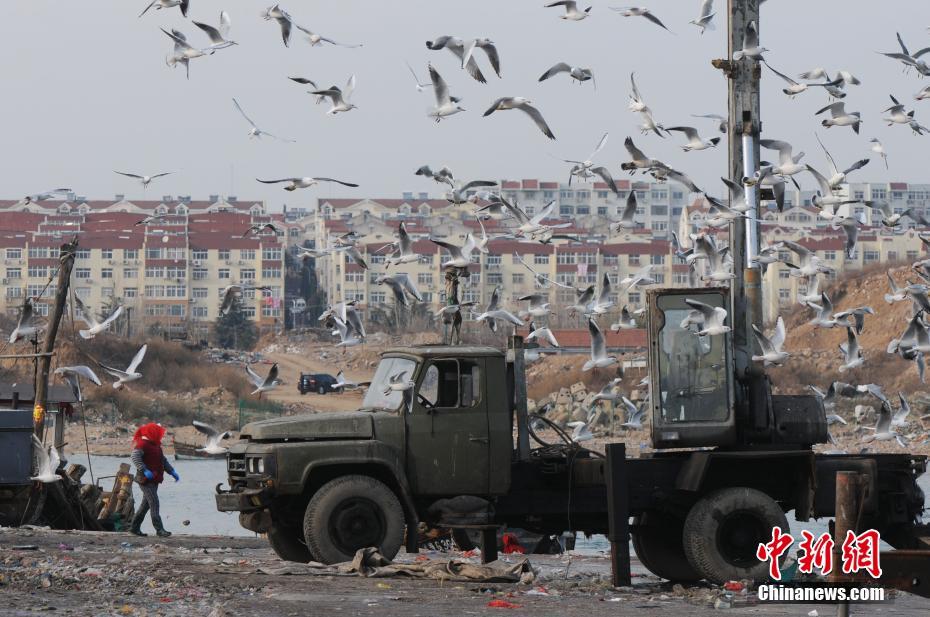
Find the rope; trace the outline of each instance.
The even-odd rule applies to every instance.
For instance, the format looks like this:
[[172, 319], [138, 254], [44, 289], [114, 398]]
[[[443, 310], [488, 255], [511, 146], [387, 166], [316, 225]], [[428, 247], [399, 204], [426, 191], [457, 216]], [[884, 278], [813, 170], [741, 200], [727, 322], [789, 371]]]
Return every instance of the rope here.
[[[81, 418], [85, 444], [85, 448], [90, 476], [92, 485], [96, 485], [91, 458], [91, 454], [89, 450], [89, 442], [86, 423], [86, 412], [84, 404], [83, 393], [80, 384], [79, 377], [75, 376], [78, 381], [78, 390], [79, 402], [81, 410]], [[72, 345], [74, 349], [80, 351], [75, 336], [75, 325], [74, 308], [76, 304], [74, 288], [69, 286], [69, 290], [71, 298], [69, 315], [71, 326], [71, 333]]]

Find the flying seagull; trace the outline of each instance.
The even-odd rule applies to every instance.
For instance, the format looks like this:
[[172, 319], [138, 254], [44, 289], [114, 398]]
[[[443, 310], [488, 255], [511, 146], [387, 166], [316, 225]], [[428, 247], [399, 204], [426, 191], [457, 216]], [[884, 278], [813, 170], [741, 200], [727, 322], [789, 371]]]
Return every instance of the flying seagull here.
[[100, 387], [101, 382], [93, 370], [86, 366], [82, 365], [74, 366], [59, 367], [53, 372], [67, 381], [77, 401], [83, 401], [82, 393], [79, 378], [82, 377], [90, 381]]
[[539, 110], [531, 105], [531, 101], [522, 97], [505, 97], [496, 100], [488, 110], [483, 115], [486, 117], [497, 111], [510, 110], [517, 109], [527, 114], [535, 123], [538, 128], [550, 139], [556, 139], [548, 125]]
[[163, 33], [174, 41], [174, 45], [172, 53], [166, 59], [166, 64], [170, 67], [174, 68], [177, 64], [183, 64], [186, 70], [186, 78], [189, 80], [190, 60], [195, 58], [202, 57], [213, 54], [215, 50], [211, 48], [205, 49], [196, 48], [187, 43], [187, 39], [185, 35], [177, 29], [173, 29], [169, 32], [161, 28]]
[[417, 91], [421, 92], [425, 89], [431, 87], [433, 84], [430, 82], [422, 83], [413, 68], [409, 63], [405, 61], [406, 66], [414, 78], [415, 83]]
[[641, 16], [658, 26], [668, 31], [670, 31], [648, 8], [642, 7], [608, 7], [612, 10], [619, 13], [623, 16], [628, 17]]
[[428, 68], [436, 100], [436, 106], [428, 113], [429, 117], [435, 118], [435, 122], [439, 122], [444, 118], [466, 110], [459, 104], [459, 99], [450, 95], [449, 89], [448, 85], [435, 68], [429, 63]]
[[545, 72], [539, 77], [538, 81], [542, 82], [560, 73], [567, 73], [573, 79], [577, 80], [579, 84], [591, 79], [596, 90], [596, 81], [590, 68], [575, 67], [563, 62], [561, 62], [554, 65]]
[[274, 5], [263, 11], [262, 16], [266, 21], [271, 20], [277, 21], [280, 27], [284, 45], [288, 48], [293, 22], [291, 16], [277, 4]]
[[565, 12], [560, 17], [560, 19], [571, 21], [579, 21], [585, 19], [589, 14], [593, 7], [589, 6], [583, 10], [579, 10], [575, 0], [558, 0], [544, 6], [544, 8], [549, 8], [559, 6], [565, 6]]
[[93, 339], [96, 335], [109, 329], [110, 325], [122, 314], [124, 306], [120, 305], [102, 322], [98, 322], [91, 311], [86, 308], [79, 297], [75, 296], [75, 302], [78, 308], [81, 312], [81, 318], [89, 328], [84, 330], [79, 330], [80, 336], [85, 339]]
[[243, 117], [251, 126], [248, 134], [250, 138], [257, 138], [259, 139], [263, 136], [267, 136], [277, 140], [283, 141], [291, 143], [295, 143], [294, 139], [281, 138], [260, 129], [251, 118], [248, 117], [236, 99], [235, 97], [232, 100], [236, 108]]
[[153, 0], [139, 15], [140, 18], [147, 12], [154, 7], [157, 10], [178, 6], [183, 16], [187, 17], [190, 1], [191, 0]]
[[171, 174], [173, 172], [167, 172], [155, 174], [150, 176], [146, 175], [142, 175], [117, 171], [115, 173], [128, 177], [136, 179], [140, 181], [143, 187], [143, 188], [147, 188], [150, 183], [154, 180], [160, 177], [166, 176]]
[[279, 384], [278, 378], [278, 364], [274, 363], [268, 372], [265, 378], [260, 377], [247, 363], [245, 367], [249, 381], [257, 388], [250, 393], [253, 395], [258, 394], [260, 399], [263, 393], [272, 390]]
[[787, 359], [790, 354], [782, 350], [786, 337], [786, 330], [783, 318], [779, 315], [776, 321], [775, 330], [771, 338], [767, 337], [753, 324], [753, 331], [757, 341], [762, 351], [761, 355], [752, 355], [752, 361], [763, 361], [765, 366], [775, 365], [779, 366]]
[[26, 297], [21, 308], [17, 325], [11, 333], [8, 343], [13, 344], [19, 340], [37, 334], [41, 327], [35, 323], [36, 317], [34, 312], [32, 298]]
[[219, 446], [221, 441], [230, 437], [230, 433], [228, 431], [220, 433], [214, 426], [195, 420], [191, 423], [199, 432], [204, 434], [207, 438], [206, 445], [202, 448], [198, 448], [197, 451], [204, 452], [208, 454], [223, 454], [228, 452], [228, 448]]
[[38, 453], [38, 462], [37, 475], [30, 478], [31, 480], [46, 483], [50, 483], [60, 481], [62, 477], [57, 474], [57, 470], [60, 464], [60, 456], [54, 446], [50, 445], [47, 450], [34, 434], [32, 437], [33, 448]]
[[326, 111], [327, 115], [335, 115], [342, 112], [347, 112], [358, 107], [349, 101], [356, 86], [356, 77], [353, 73], [348, 80], [344, 90], [334, 85], [327, 89], [310, 91], [311, 94], [321, 97], [328, 97], [331, 101], [331, 108]]
[[214, 27], [208, 24], [192, 20], [192, 23], [206, 33], [212, 43], [209, 49], [218, 50], [239, 44], [234, 41], [227, 38], [231, 27], [231, 21], [229, 15], [226, 11], [221, 11], [220, 16], [220, 23], [219, 27]]
[[293, 177], [271, 180], [264, 180], [256, 178], [257, 181], [267, 184], [284, 183], [290, 183], [283, 189], [287, 191], [294, 191], [298, 189], [310, 188], [317, 185], [321, 182], [333, 182], [350, 187], [357, 187], [360, 185], [330, 178], [320, 177]]
[[715, 30], [716, 28], [712, 20], [716, 14], [713, 9], [713, 0], [703, 0], [702, 2], [699, 16], [695, 19], [688, 22], [695, 25], [701, 29], [702, 36], [706, 30]]
[[591, 359], [584, 363], [582, 369], [583, 373], [596, 368], [607, 368], [618, 363], [617, 357], [613, 355], [607, 355], [606, 342], [605, 338], [596, 321], [592, 318], [588, 318], [588, 328], [591, 341]]
[[743, 45], [742, 49], [738, 50], [733, 53], [733, 59], [739, 61], [745, 58], [751, 58], [761, 61], [764, 59], [762, 54], [770, 50], [760, 46], [758, 29], [755, 21], [749, 21], [744, 32]]
[[297, 24], [294, 24], [297, 28], [305, 34], [311, 46], [321, 46], [324, 42], [335, 46], [350, 48], [358, 48], [364, 46], [361, 44], [347, 44], [336, 42], [335, 40], [325, 37]]
[[138, 367], [143, 359], [147, 350], [147, 345], [143, 345], [136, 354], [125, 371], [103, 365], [101, 365], [105, 371], [117, 379], [113, 384], [113, 388], [119, 390], [123, 388], [126, 384], [137, 380], [141, 378], [142, 374], [137, 371]]

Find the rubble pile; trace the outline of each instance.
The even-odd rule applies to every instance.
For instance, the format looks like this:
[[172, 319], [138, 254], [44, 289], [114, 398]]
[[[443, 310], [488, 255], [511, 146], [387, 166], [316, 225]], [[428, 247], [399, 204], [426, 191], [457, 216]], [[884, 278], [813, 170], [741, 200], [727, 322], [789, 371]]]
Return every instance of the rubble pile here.
[[[570, 422], [586, 422], [591, 432], [598, 436], [609, 436], [629, 432], [620, 426], [629, 420], [627, 409], [619, 397], [628, 395], [627, 389], [621, 384], [616, 385], [609, 391], [618, 397], [616, 401], [594, 400], [600, 389], [590, 390], [584, 383], [579, 381], [558, 390], [538, 399], [528, 399], [527, 404], [528, 412], [539, 414], [563, 428]], [[634, 389], [629, 395], [629, 399], [638, 406], [648, 394], [645, 389]]]

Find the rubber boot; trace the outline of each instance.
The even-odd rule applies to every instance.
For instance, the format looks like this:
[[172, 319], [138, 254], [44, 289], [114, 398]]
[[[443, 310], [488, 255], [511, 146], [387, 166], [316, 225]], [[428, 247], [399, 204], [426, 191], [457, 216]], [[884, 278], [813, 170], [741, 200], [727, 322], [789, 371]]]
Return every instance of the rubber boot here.
[[156, 535], [159, 537], [169, 537], [172, 535], [170, 531], [165, 530], [160, 516], [152, 519], [153, 525], [156, 530]]
[[133, 517], [129, 531], [132, 534], [138, 536], [147, 536], [147, 534], [141, 531], [141, 526], [146, 512], [140, 509], [140, 511], [136, 512]]

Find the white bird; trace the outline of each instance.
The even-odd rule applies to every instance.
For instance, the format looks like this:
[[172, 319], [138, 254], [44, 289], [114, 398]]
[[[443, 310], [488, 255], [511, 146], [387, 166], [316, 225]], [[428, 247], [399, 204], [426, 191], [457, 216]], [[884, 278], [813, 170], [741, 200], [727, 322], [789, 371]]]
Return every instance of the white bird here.
[[[837, 82], [842, 87], [849, 85], [860, 85], [861, 81], [846, 70], [838, 70], [835, 79], [831, 79], [829, 73], [822, 66], [800, 74], [798, 78], [811, 81], [813, 80], [822, 79], [828, 82], [833, 81]], [[821, 84], [810, 84], [813, 85], [823, 85]]]
[[620, 397], [626, 412], [626, 421], [620, 426], [630, 429], [639, 430], [643, 428], [643, 422], [645, 419], [646, 405], [644, 403], [637, 407], [632, 401], [625, 397]]
[[570, 286], [553, 280], [531, 267], [520, 255], [515, 252], [513, 255], [514, 259], [518, 261], [533, 275], [535, 286], [540, 289], [547, 289], [554, 284], [559, 287], [567, 289], [574, 289]]
[[596, 299], [587, 307], [586, 314], [602, 315], [609, 311], [614, 306], [614, 302], [611, 298], [611, 292], [612, 290], [609, 275], [605, 270], [603, 277], [601, 289]]
[[32, 476], [30, 480], [46, 483], [50, 483], [62, 480], [61, 476], [57, 474], [57, 470], [60, 464], [60, 457], [55, 447], [51, 444], [47, 450], [34, 434], [32, 438], [33, 447], [38, 457], [38, 467], [36, 471], [36, 476]]
[[616, 377], [603, 386], [601, 390], [597, 393], [596, 393], [592, 399], [592, 404], [601, 401], [616, 402], [622, 395], [614, 390], [622, 381], [622, 377]]
[[53, 372], [67, 381], [77, 401], [83, 401], [82, 391], [79, 378], [82, 377], [90, 381], [100, 387], [101, 382], [93, 370], [86, 366], [82, 365], [73, 366], [59, 367]]
[[828, 181], [830, 187], [836, 189], [847, 180], [847, 175], [852, 172], [860, 169], [867, 165], [871, 160], [867, 158], [858, 160], [844, 170], [840, 171], [833, 158], [820, 139], [818, 135], [814, 134], [820, 144], [828, 160], [832, 174]]
[[405, 223], [401, 221], [398, 226], [398, 238], [395, 252], [387, 258], [388, 265], [400, 265], [408, 263], [417, 263], [420, 259], [420, 255], [414, 252], [412, 247], [413, 243], [406, 229]]
[[145, 343], [137, 352], [125, 371], [110, 367], [101, 364], [101, 367], [109, 374], [117, 379], [113, 384], [113, 388], [119, 390], [123, 388], [126, 384], [140, 379], [143, 376], [137, 370], [147, 351], [147, 346]]
[[211, 41], [210, 49], [215, 50], [223, 49], [234, 45], [238, 45], [238, 43], [227, 38], [231, 27], [231, 21], [229, 15], [226, 11], [221, 11], [219, 28], [204, 23], [192, 20], [193, 24], [198, 27], [207, 34]]
[[835, 87], [841, 82], [809, 83], [805, 83], [799, 82], [785, 74], [777, 70], [763, 60], [763, 63], [774, 73], [786, 82], [788, 86], [782, 89], [783, 93], [794, 99], [799, 94], [805, 92], [808, 88], [817, 86], [824, 87], [832, 86]]
[[892, 425], [893, 420], [891, 408], [889, 402], [883, 402], [880, 409], [878, 419], [873, 434], [863, 437], [863, 443], [870, 443], [873, 441], [888, 441], [895, 440], [903, 447], [907, 448], [907, 442], [894, 429]]
[[536, 340], [545, 340], [553, 347], [559, 347], [559, 344], [553, 333], [549, 327], [539, 327], [533, 329], [527, 336], [525, 340], [529, 342]]
[[700, 12], [697, 18], [688, 22], [695, 25], [701, 29], [702, 36], [706, 30], [715, 30], [716, 28], [713, 22], [713, 19], [716, 14], [713, 9], [713, 0], [703, 0], [701, 6]]
[[622, 307], [620, 318], [618, 322], [611, 325], [610, 328], [613, 331], [617, 331], [631, 329], [636, 329], [638, 326], [632, 313], [631, 315], [626, 305]]
[[450, 259], [441, 264], [442, 268], [452, 267], [459, 268], [467, 268], [472, 262], [472, 254], [476, 248], [476, 243], [471, 233], [466, 235], [464, 244], [460, 246], [444, 241], [429, 238], [429, 240], [445, 249], [449, 254]]
[[906, 289], [898, 287], [889, 270], [886, 274], [891, 290], [891, 294], [885, 294], [884, 298], [887, 303], [891, 304], [908, 300], [908, 294]]
[[608, 7], [612, 10], [619, 13], [623, 16], [628, 17], [634, 17], [636, 16], [643, 17], [660, 27], [668, 31], [670, 30], [663, 24], [661, 20], [654, 15], [648, 8], [642, 7]]
[[576, 443], [587, 441], [594, 439], [594, 436], [586, 422], [580, 421], [566, 422], [566, 426], [573, 429], [571, 436], [571, 440]]
[[822, 292], [820, 296], [821, 303], [819, 305], [811, 302], [807, 305], [818, 312], [814, 319], [810, 323], [817, 327], [828, 329], [838, 327], [851, 327], [853, 324], [846, 318], [846, 315], [840, 316], [834, 312], [834, 307], [832, 302], [825, 292]]
[[191, 423], [198, 431], [206, 435], [207, 440], [203, 448], [198, 448], [197, 451], [209, 454], [224, 454], [228, 452], [228, 448], [219, 446], [221, 441], [231, 436], [228, 431], [220, 433], [214, 426], [195, 420]]
[[778, 151], [779, 157], [779, 163], [772, 166], [771, 173], [784, 177], [792, 176], [805, 170], [807, 165], [799, 163], [806, 153], [802, 152], [793, 156], [793, 146], [787, 142], [778, 140], [762, 139], [759, 143], [762, 148], [770, 149]]
[[339, 336], [340, 342], [334, 346], [343, 348], [344, 354], [346, 348], [359, 345], [364, 342], [364, 331], [359, 329], [357, 325], [346, 322], [339, 318], [334, 316], [333, 319], [336, 329], [331, 333], [335, 336]]
[[257, 138], [259, 139], [263, 136], [267, 136], [277, 140], [283, 141], [291, 143], [295, 143], [294, 139], [281, 138], [260, 129], [251, 118], [248, 117], [236, 99], [237, 98], [232, 98], [233, 101], [236, 108], [243, 117], [251, 126], [248, 134], [250, 138]]
[[433, 87], [436, 100], [436, 106], [429, 112], [428, 116], [435, 119], [437, 123], [444, 118], [466, 110], [459, 103], [459, 99], [451, 96], [448, 85], [435, 68], [429, 63], [428, 68]]
[[913, 119], [914, 111], [906, 112], [905, 110], [905, 106], [902, 104], [892, 95], [890, 98], [894, 104], [882, 111], [889, 114], [889, 116], [882, 119], [890, 126], [894, 124], [909, 124]]
[[345, 390], [354, 390], [364, 386], [369, 386], [371, 382], [355, 382], [346, 380], [344, 373], [341, 369], [336, 376], [336, 383], [330, 385], [331, 389], [341, 392]]
[[702, 114], [698, 115], [692, 114], [692, 117], [698, 118], [702, 118], [714, 120], [717, 124], [717, 128], [720, 133], [726, 134], [728, 130], [728, 119], [725, 117], [718, 114]]
[[840, 345], [840, 349], [844, 363], [838, 368], [839, 372], [845, 372], [860, 367], [864, 364], [864, 357], [858, 341], [858, 337], [854, 328], [847, 326], [847, 342]]
[[859, 112], [847, 112], [845, 108], [845, 103], [841, 101], [826, 106], [816, 112], [815, 116], [830, 110], [831, 117], [822, 120], [822, 126], [829, 128], [832, 126], [848, 126], [852, 127], [855, 133], [859, 133], [861, 120]]
[[545, 135], [550, 139], [556, 139], [554, 135], [539, 110], [531, 105], [531, 101], [522, 97], [504, 97], [495, 101], [492, 106], [482, 115], [486, 117], [497, 111], [510, 110], [518, 109], [528, 115], [542, 132]]
[[806, 170], [815, 178], [821, 190], [811, 198], [812, 205], [822, 209], [819, 215], [824, 218], [831, 219], [835, 216], [834, 207], [840, 205], [857, 202], [857, 200], [845, 199], [835, 194], [835, 190], [830, 184], [828, 179], [807, 163]]
[[265, 184], [288, 183], [283, 189], [287, 191], [294, 191], [298, 189], [310, 188], [317, 185], [321, 182], [334, 182], [349, 187], [357, 187], [360, 185], [335, 179], [322, 177], [292, 177], [272, 180], [264, 180], [256, 178], [257, 181]]
[[525, 311], [520, 311], [520, 317], [527, 316], [537, 318], [547, 316], [551, 313], [547, 294], [535, 293], [534, 294], [524, 295], [518, 298], [519, 301], [525, 301], [529, 303], [529, 308]]
[[639, 226], [635, 218], [638, 207], [638, 203], [635, 190], [631, 190], [627, 198], [627, 201], [619, 221], [614, 221], [610, 222], [609, 228], [612, 233], [618, 233], [623, 229], [634, 229]]
[[572, 79], [577, 80], [579, 84], [588, 80], [592, 80], [596, 90], [596, 81], [594, 78], [593, 72], [590, 68], [576, 67], [570, 65], [564, 62], [560, 62], [547, 69], [538, 79], [539, 82], [545, 81], [554, 76], [561, 73], [567, 73]]
[[284, 45], [288, 48], [293, 22], [291, 16], [277, 4], [274, 5], [263, 11], [262, 16], [266, 21], [271, 20], [277, 21], [280, 27]]
[[618, 286], [624, 287], [628, 290], [634, 287], [642, 285], [649, 285], [656, 284], [656, 280], [652, 278], [653, 268], [652, 264], [647, 265], [642, 267], [634, 273], [629, 274], [618, 283]]
[[727, 311], [721, 307], [713, 307], [704, 303], [689, 298], [685, 298], [685, 303], [700, 314], [701, 319], [699, 323], [696, 322], [695, 315], [691, 314], [682, 322], [681, 326], [684, 330], [689, 325], [694, 324], [699, 326], [698, 330], [696, 334], [701, 337], [718, 335], [728, 333], [732, 329], [724, 325], [727, 315]]
[[358, 48], [364, 46], [361, 44], [346, 44], [337, 42], [332, 39], [323, 36], [295, 23], [294, 25], [305, 34], [311, 46], [322, 46], [323, 43], [328, 43], [335, 46], [350, 48]]
[[480, 48], [485, 52], [492, 67], [498, 77], [501, 77], [499, 53], [493, 41], [485, 37], [468, 40], [465, 44], [464, 54], [462, 58], [462, 68], [466, 69], [472, 60], [472, 56], [476, 48]]
[[405, 379], [407, 372], [406, 370], [389, 377], [388, 380], [387, 385], [383, 391], [383, 395], [388, 395], [392, 392], [404, 392], [412, 389], [415, 385], [411, 379]]
[[395, 300], [395, 304], [403, 306], [409, 306], [409, 302], [407, 298], [408, 294], [418, 302], [422, 302], [423, 298], [410, 276], [405, 273], [400, 273], [389, 277], [387, 276], [381, 276], [376, 279], [375, 283], [381, 285], [388, 285], [392, 292]]
[[[428, 177], [440, 184], [446, 184], [454, 188], [455, 184], [453, 173], [447, 166], [444, 166], [437, 171], [433, 171], [428, 165], [424, 165], [416, 170], [415, 175]], [[493, 181], [492, 186], [498, 184]]]
[[[480, 83], [486, 83], [486, 79], [472, 54], [475, 45], [477, 45], [478, 38], [468, 43], [457, 37], [442, 35], [431, 41], [426, 41], [426, 47], [431, 50], [438, 50], [447, 49], [458, 58], [463, 69], [467, 70], [470, 76]], [[499, 61], [496, 50], [488, 39], [484, 39], [494, 51], [489, 51], [488, 47], [484, 47], [499, 74]]]
[[247, 364], [245, 364], [246, 373], [249, 380], [255, 388], [250, 394], [258, 394], [260, 398], [263, 393], [271, 390], [279, 385], [278, 374], [278, 364], [274, 363], [264, 378], [259, 375]]
[[886, 170], [889, 169], [887, 155], [883, 145], [879, 139], [875, 138], [872, 138], [868, 141], [873, 144], [870, 148], [871, 151], [881, 156], [886, 166]]
[[139, 15], [140, 18], [147, 12], [154, 7], [157, 10], [170, 8], [178, 6], [183, 16], [187, 17], [190, 1], [191, 0], [153, 0]]
[[763, 61], [763, 53], [769, 51], [768, 49], [760, 46], [759, 35], [755, 21], [750, 21], [746, 27], [743, 38], [742, 49], [738, 50], [733, 53], [733, 59], [739, 61], [746, 57]]
[[927, 86], [922, 89], [914, 96], [915, 100], [921, 101], [922, 100], [926, 100], [930, 99], [930, 86]]
[[702, 139], [696, 128], [685, 126], [678, 126], [674, 127], [669, 127], [664, 130], [669, 131], [674, 131], [683, 132], [689, 141], [680, 147], [686, 152], [704, 150], [706, 149], [716, 147], [722, 138], [716, 137], [708, 139]]
[[578, 9], [576, 0], [558, 0], [544, 6], [544, 8], [549, 8], [559, 6], [564, 6], [565, 10], [564, 14], [560, 15], [560, 19], [571, 21], [579, 21], [585, 19], [589, 14], [592, 8], [591, 5], [582, 10]]
[[421, 92], [425, 89], [434, 85], [430, 82], [420, 82], [419, 78], [413, 68], [409, 63], [405, 61], [407, 67], [414, 78], [417, 92]]
[[36, 334], [42, 329], [36, 322], [36, 316], [34, 312], [32, 298], [26, 297], [20, 310], [20, 313], [17, 325], [12, 332], [8, 340], [11, 345], [19, 340]]
[[594, 319], [588, 317], [588, 328], [591, 341], [591, 359], [585, 362], [582, 368], [583, 373], [596, 368], [607, 368], [618, 363], [618, 359], [616, 356], [607, 354], [606, 343], [605, 337]]
[[779, 315], [776, 321], [775, 330], [771, 338], [767, 337], [753, 324], [753, 331], [757, 341], [762, 351], [762, 355], [752, 355], [752, 361], [763, 361], [765, 366], [773, 365], [780, 366], [791, 354], [782, 350], [786, 337], [786, 330], [783, 318]]
[[210, 49], [204, 49], [196, 48], [187, 43], [187, 38], [183, 33], [176, 29], [172, 29], [171, 32], [161, 29], [166, 35], [174, 41], [174, 45], [172, 53], [166, 57], [166, 64], [170, 67], [174, 68], [177, 64], [183, 64], [186, 70], [186, 78], [189, 79], [190, 60], [200, 57], [211, 55], [216, 50]]
[[146, 175], [142, 175], [117, 171], [114, 173], [139, 180], [143, 187], [143, 188], [147, 188], [150, 183], [155, 179], [165, 176], [169, 175], [173, 172], [167, 172], [155, 174], [150, 176]]
[[[567, 163], [572, 163], [573, 167], [570, 171], [569, 184], [571, 182], [572, 177], [579, 177], [586, 180], [594, 175], [594, 164], [593, 160], [597, 154], [601, 151], [606, 144], [608, 139], [608, 133], [605, 133], [599, 141], [592, 153], [586, 159], [582, 161], [566, 159], [561, 159]], [[612, 181], [607, 184], [614, 183]]]
[[317, 96], [326, 97], [331, 100], [331, 108], [326, 111], [327, 115], [334, 115], [340, 113], [349, 111], [358, 107], [349, 101], [350, 100], [356, 86], [356, 77], [353, 73], [348, 80], [344, 90], [334, 85], [327, 89], [310, 91], [310, 93]]
[[123, 306], [119, 305], [103, 322], [98, 322], [91, 311], [89, 311], [81, 301], [79, 297], [75, 296], [75, 302], [81, 313], [80, 319], [88, 326], [88, 329], [79, 331], [80, 336], [85, 339], [93, 339], [96, 335], [108, 330], [110, 326], [115, 320], [119, 318], [123, 311]]
[[903, 393], [899, 392], [900, 407], [894, 414], [892, 419], [891, 426], [896, 428], [905, 427], [908, 425], [907, 418], [911, 410], [908, 402]]

